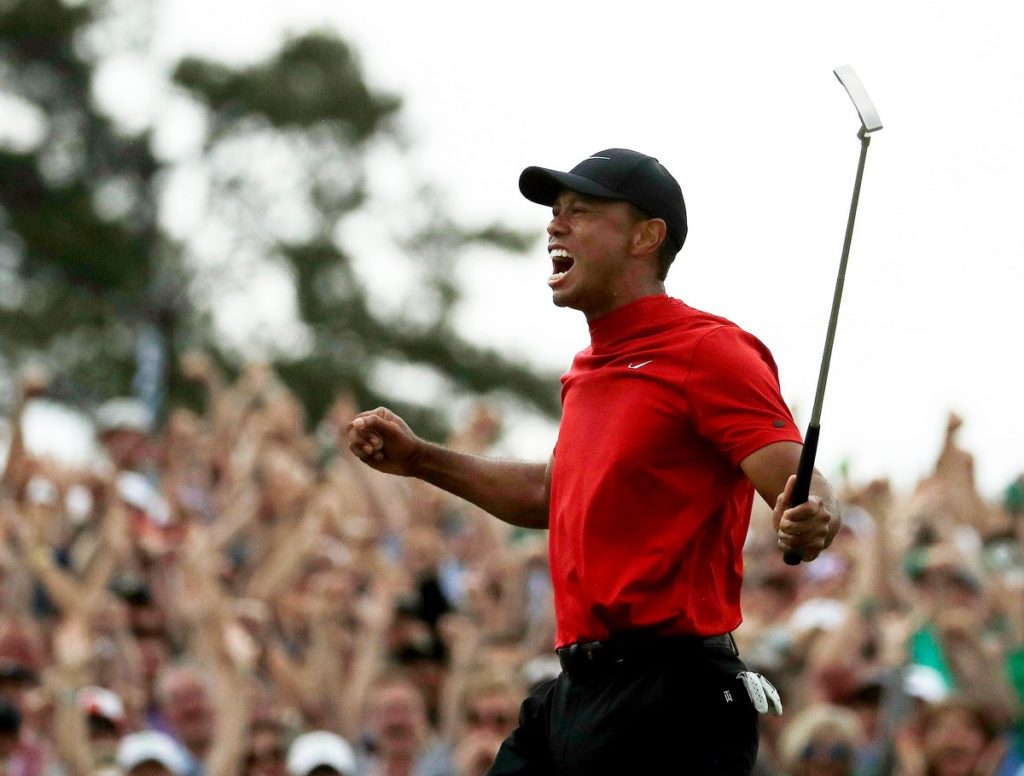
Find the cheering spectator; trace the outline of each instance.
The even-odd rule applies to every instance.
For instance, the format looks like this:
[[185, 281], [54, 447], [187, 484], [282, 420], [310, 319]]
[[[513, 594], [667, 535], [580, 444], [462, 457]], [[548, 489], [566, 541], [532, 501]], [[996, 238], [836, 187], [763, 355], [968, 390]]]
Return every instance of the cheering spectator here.
[[339, 736], [328, 731], [311, 731], [298, 736], [292, 743], [287, 755], [287, 769], [289, 776], [357, 776], [357, 765], [355, 753], [350, 744]]
[[809, 706], [792, 718], [785, 728], [780, 741], [781, 761], [786, 773], [792, 776], [854, 776], [855, 749], [861, 734], [857, 718], [851, 711], [835, 706], [822, 704]]
[[116, 752], [116, 761], [125, 776], [186, 776], [188, 769], [187, 761], [180, 749], [170, 737], [156, 731], [142, 731], [127, 735], [121, 741]]
[[[182, 373], [204, 390], [203, 412], [173, 408], [161, 427], [133, 400], [115, 400], [96, 413], [102, 454], [89, 466], [70, 466], [28, 451], [20, 429], [25, 403], [46, 391], [46, 376], [32, 373], [21, 380], [0, 499], [0, 763], [11, 776], [131, 773], [140, 776], [310, 776], [317, 770], [351, 776], [478, 776], [485, 772], [528, 690], [556, 674], [546, 537], [510, 530], [461, 501], [372, 471], [341, 451], [337, 436], [355, 413], [352, 398], [342, 393], [315, 429], [284, 382], [264, 364], [252, 364], [232, 382], [202, 354], [182, 358]], [[781, 690], [785, 714], [763, 717], [757, 774], [854, 774], [858, 776], [1018, 776], [1024, 753], [1024, 528], [1012, 488], [991, 504], [976, 492], [971, 455], [955, 442], [962, 421], [953, 416], [933, 472], [902, 494], [885, 479], [843, 486], [844, 528], [816, 562], [791, 568], [781, 562], [767, 516], [754, 516], [745, 549], [744, 622], [735, 635], [743, 656]], [[486, 453], [504, 423], [493, 405], [480, 405], [449, 437], [451, 447]]]

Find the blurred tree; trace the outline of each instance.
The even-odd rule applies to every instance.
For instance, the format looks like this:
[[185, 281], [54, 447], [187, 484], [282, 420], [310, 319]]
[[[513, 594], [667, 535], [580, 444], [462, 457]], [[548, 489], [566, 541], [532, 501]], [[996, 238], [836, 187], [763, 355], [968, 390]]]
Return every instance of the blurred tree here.
[[69, 6], [57, 0], [7, 1], [0, 3], [0, 84], [7, 127], [20, 122], [22, 138], [5, 135], [0, 146], [0, 334], [8, 367], [26, 353], [45, 354], [89, 399], [127, 390], [135, 370], [136, 332], [146, 324], [170, 336], [187, 310], [187, 300], [159, 280], [160, 273], [173, 271], [178, 252], [159, 232], [155, 205], [158, 165], [151, 152], [146, 134], [126, 134], [95, 108], [91, 92], [94, 62], [81, 36], [96, 19], [90, 5]]
[[366, 212], [370, 188], [369, 157], [384, 146], [402, 154], [397, 97], [373, 92], [365, 82], [354, 50], [331, 31], [311, 32], [289, 40], [266, 60], [240, 68], [201, 58], [186, 58], [173, 67], [172, 81], [204, 115], [205, 135], [190, 169], [198, 170], [205, 196], [199, 225], [176, 241], [161, 224], [160, 205], [176, 164], [154, 156], [152, 130], [129, 133], [96, 105], [94, 80], [104, 53], [82, 42], [113, 8], [105, 4], [43, 0], [0, 0], [0, 94], [38, 127], [34, 138], [18, 141], [0, 136], [0, 333], [9, 365], [27, 353], [40, 353], [93, 399], [127, 391], [141, 356], [149, 352], [147, 372], [163, 385], [171, 376], [159, 348], [206, 347], [230, 368], [248, 356], [218, 339], [211, 324], [219, 300], [268, 267], [288, 279], [298, 320], [289, 337], [265, 335], [264, 354], [302, 398], [312, 418], [318, 418], [341, 389], [352, 392], [361, 406], [389, 403], [435, 438], [446, 432], [445, 406], [390, 383], [394, 365], [412, 365], [438, 385], [448, 407], [453, 397], [499, 392], [548, 415], [558, 412], [557, 382], [487, 348], [474, 346], [456, 332], [451, 320], [459, 292], [454, 265], [461, 251], [485, 245], [519, 253], [527, 247], [526, 237], [496, 225], [472, 228], [457, 224], [427, 188], [387, 239], [418, 282], [386, 310], [373, 303], [366, 281], [367, 261], [359, 262], [348, 234], [352, 218]]

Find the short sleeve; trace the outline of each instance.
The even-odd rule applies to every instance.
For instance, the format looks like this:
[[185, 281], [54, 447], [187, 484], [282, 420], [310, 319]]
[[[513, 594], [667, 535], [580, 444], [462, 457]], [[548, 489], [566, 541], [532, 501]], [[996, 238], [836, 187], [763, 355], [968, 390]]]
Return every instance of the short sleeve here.
[[735, 465], [766, 445], [782, 441], [802, 442], [802, 438], [789, 409], [781, 395], [776, 365], [768, 349], [755, 337], [736, 326], [723, 325], [704, 336], [694, 349], [684, 387], [698, 433]]

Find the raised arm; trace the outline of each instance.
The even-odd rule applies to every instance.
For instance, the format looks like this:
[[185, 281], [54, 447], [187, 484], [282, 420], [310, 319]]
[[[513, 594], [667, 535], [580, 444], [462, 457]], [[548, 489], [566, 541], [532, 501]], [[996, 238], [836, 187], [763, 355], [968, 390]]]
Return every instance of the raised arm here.
[[347, 431], [350, 451], [368, 466], [385, 473], [418, 478], [468, 501], [510, 524], [530, 528], [547, 528], [551, 464], [535, 463], [497, 459], [458, 452], [423, 440], [416, 436], [402, 419], [384, 407], [357, 415], [350, 424]]
[[93, 683], [89, 665], [94, 649], [91, 633], [84, 619], [78, 614], [63, 619], [57, 626], [54, 636], [55, 665], [46, 678], [56, 703], [54, 722], [54, 744], [60, 762], [68, 776], [92, 776], [94, 772], [94, 753], [89, 739], [86, 712], [79, 703], [78, 694], [82, 687]]

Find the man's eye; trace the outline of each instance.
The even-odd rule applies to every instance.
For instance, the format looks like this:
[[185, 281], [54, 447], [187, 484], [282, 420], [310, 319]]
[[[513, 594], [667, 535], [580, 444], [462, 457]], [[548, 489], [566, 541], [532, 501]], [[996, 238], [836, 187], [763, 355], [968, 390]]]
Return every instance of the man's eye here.
[[555, 218], [563, 214], [569, 217], [573, 217], [587, 212], [587, 208], [577, 205], [571, 205], [566, 208], [552, 208], [552, 217]]

